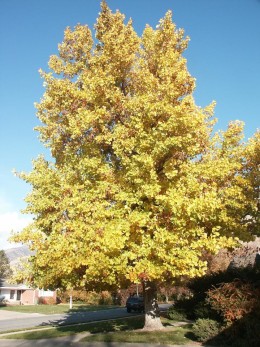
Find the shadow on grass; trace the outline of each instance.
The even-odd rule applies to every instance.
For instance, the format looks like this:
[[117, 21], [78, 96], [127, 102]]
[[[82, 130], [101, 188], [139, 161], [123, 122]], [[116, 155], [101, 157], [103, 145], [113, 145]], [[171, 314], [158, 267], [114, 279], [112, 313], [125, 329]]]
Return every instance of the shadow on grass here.
[[144, 343], [163, 344], [167, 345], [178, 344], [186, 344], [193, 341], [187, 339], [186, 334], [189, 329], [188, 327], [176, 327], [169, 330], [167, 328], [166, 330], [152, 331], [134, 330], [132, 331], [128, 329], [126, 330], [95, 334], [86, 337], [81, 341], [88, 342], [101, 342], [110, 343], [114, 342], [125, 343]]
[[66, 332], [70, 331], [74, 333], [84, 332], [88, 332], [92, 334], [103, 333], [131, 330], [141, 329], [143, 327], [144, 323], [144, 317], [133, 317], [131, 318], [122, 318], [117, 320], [113, 320], [97, 322], [88, 323], [83, 325], [78, 325], [67, 327], [66, 326], [62, 327], [58, 327], [57, 330], [61, 332], [63, 331]]
[[51, 338], [55, 338], [65, 336], [69, 337], [69, 336], [81, 333], [97, 334], [100, 333], [104, 334], [116, 332], [121, 331], [131, 331], [142, 328], [144, 324], [144, 317], [131, 317], [130, 319], [126, 318], [121, 318], [117, 320], [113, 320], [105, 321], [84, 323], [80, 324], [76, 324], [68, 326], [63, 325], [63, 326], [54, 327], [47, 330], [43, 328], [38, 330], [18, 333], [12, 334], [4, 338], [13, 339], [22, 339], [31, 340]]

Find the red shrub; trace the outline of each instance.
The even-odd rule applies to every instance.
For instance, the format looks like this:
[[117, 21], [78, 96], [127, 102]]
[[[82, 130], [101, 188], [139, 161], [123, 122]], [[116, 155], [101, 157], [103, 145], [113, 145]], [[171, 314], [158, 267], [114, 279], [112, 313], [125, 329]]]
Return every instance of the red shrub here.
[[39, 297], [38, 302], [38, 304], [49, 305], [53, 305], [57, 304], [56, 299], [52, 297]]
[[237, 279], [232, 282], [228, 283], [222, 283], [219, 287], [212, 289], [207, 292], [207, 300], [211, 307], [222, 315], [224, 319], [228, 324], [240, 319], [251, 312], [256, 309], [259, 304], [260, 288], [255, 288], [253, 284], [248, 282], [246, 283], [239, 279]]

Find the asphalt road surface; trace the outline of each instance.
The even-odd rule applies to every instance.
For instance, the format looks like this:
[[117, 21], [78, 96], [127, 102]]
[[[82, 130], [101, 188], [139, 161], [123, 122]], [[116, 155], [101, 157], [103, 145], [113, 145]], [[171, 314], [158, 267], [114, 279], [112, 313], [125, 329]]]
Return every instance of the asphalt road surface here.
[[85, 311], [78, 311], [69, 313], [49, 315], [20, 313], [12, 312], [11, 316], [9, 311], [0, 310], [0, 332], [11, 330], [21, 329], [42, 326], [56, 326], [87, 322], [104, 320], [124, 317], [129, 316], [125, 308], [117, 308], [108, 310], [92, 311], [87, 312]]
[[[140, 315], [140, 313], [127, 313], [125, 308], [117, 308], [113, 309], [94, 311], [88, 311], [90, 312], [82, 311], [71, 312], [64, 314], [45, 315], [34, 313], [33, 314], [13, 312], [2, 310], [0, 312], [0, 332], [6, 332], [9, 330], [14, 330], [23, 329], [42, 326], [53, 326], [68, 325], [72, 324], [96, 321], [127, 317], [136, 315]], [[160, 306], [161, 310], [165, 309], [170, 306], [166, 304]]]

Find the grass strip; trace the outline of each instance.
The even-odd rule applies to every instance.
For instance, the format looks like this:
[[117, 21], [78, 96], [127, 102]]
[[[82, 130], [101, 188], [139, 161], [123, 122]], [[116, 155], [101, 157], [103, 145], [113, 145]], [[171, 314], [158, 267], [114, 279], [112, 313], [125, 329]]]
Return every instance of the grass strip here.
[[36, 326], [34, 327], [26, 328], [16, 329], [12, 329], [0, 332], [0, 339], [3, 338], [4, 335], [14, 334], [22, 332], [30, 331], [43, 330], [51, 329], [54, 327], [52, 326]]
[[0, 306], [0, 310], [24, 313], [37, 313], [49, 315], [51, 314], [55, 314], [70, 313], [82, 311], [94, 311], [112, 309], [117, 308], [120, 306], [110, 305], [89, 305], [75, 304], [71, 310], [68, 305], [64, 304], [60, 304], [58, 305], [31, 305], [9, 306]]

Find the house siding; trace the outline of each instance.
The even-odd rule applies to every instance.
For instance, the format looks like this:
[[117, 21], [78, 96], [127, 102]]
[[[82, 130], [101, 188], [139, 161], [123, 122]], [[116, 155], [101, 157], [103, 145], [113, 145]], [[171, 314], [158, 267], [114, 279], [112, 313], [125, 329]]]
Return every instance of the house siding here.
[[32, 305], [37, 303], [37, 298], [38, 298], [36, 294], [37, 290], [27, 289], [22, 291], [21, 302], [22, 305]]

